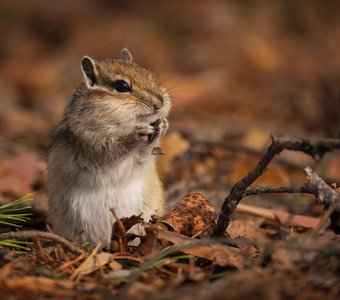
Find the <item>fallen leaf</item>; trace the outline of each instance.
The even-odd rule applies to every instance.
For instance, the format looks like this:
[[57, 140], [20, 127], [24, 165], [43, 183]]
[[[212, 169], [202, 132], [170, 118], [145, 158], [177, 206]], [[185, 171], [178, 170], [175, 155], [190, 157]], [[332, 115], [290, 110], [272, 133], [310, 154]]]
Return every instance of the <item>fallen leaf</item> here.
[[[113, 225], [111, 240], [110, 247], [112, 251], [115, 251], [126, 252], [126, 248], [128, 241], [128, 236], [127, 232], [133, 227], [137, 229], [138, 227], [138, 232], [142, 232], [142, 226], [143, 220], [140, 216], [136, 216], [134, 215], [129, 217], [121, 218], [119, 219], [113, 210], [111, 210], [116, 220], [116, 221]], [[134, 238], [131, 243], [134, 244]]]
[[[155, 231], [158, 238], [166, 240], [181, 248], [180, 251], [184, 252], [184, 253], [207, 259], [212, 261], [220, 266], [232, 266], [237, 268], [241, 268], [246, 261], [240, 254], [240, 249], [223, 245], [219, 243], [211, 242], [207, 243], [201, 239], [202, 245], [196, 245], [200, 243], [200, 240], [195, 239], [184, 236], [174, 232], [167, 231], [156, 225], [146, 225], [151, 229]], [[195, 244], [191, 246], [190, 244]]]
[[231, 238], [233, 238], [244, 237], [254, 241], [260, 242], [264, 242], [266, 240], [266, 236], [264, 232], [259, 228], [260, 223], [256, 223], [256, 220], [255, 220], [251, 218], [246, 218], [248, 219], [235, 219], [231, 221], [228, 227], [227, 232]]
[[150, 230], [146, 225], [145, 230], [146, 236], [143, 238], [141, 243], [140, 244], [133, 253], [136, 256], [138, 256], [146, 258], [150, 257], [161, 250], [162, 247], [160, 242], [157, 238], [154, 230]]
[[34, 276], [25, 276], [18, 278], [9, 278], [2, 281], [1, 284], [0, 290], [10, 292], [14, 294], [25, 295], [37, 294], [42, 295], [40, 294], [50, 295], [54, 297], [87, 297], [89, 296], [88, 292], [95, 290], [96, 286], [94, 283], [90, 283], [82, 284], [83, 291], [79, 291], [79, 288], [76, 289], [76, 283], [66, 280], [56, 280], [51, 278]]
[[174, 208], [167, 214], [161, 218], [161, 222], [171, 227], [175, 232], [180, 233], [187, 236], [192, 236], [201, 232], [205, 230], [211, 231], [216, 222], [217, 216], [215, 209], [205, 197], [203, 194], [197, 193], [189, 193], [179, 202], [175, 208]]

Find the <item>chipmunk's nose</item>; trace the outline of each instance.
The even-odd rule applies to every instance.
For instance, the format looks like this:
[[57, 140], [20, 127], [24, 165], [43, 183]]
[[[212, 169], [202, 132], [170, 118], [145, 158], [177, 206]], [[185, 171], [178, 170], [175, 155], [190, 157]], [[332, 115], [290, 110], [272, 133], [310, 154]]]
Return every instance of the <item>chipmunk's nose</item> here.
[[163, 96], [158, 96], [157, 94], [157, 97], [155, 97], [153, 105], [153, 107], [155, 111], [161, 109], [163, 106], [164, 101], [162, 97]]

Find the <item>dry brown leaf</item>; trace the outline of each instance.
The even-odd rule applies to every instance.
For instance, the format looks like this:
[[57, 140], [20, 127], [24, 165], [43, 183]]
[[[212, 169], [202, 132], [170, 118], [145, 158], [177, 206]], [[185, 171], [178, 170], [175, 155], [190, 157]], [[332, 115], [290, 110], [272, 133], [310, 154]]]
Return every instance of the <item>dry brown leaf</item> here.
[[[121, 225], [123, 226], [126, 232], [128, 231], [134, 226], [143, 222], [143, 218], [140, 216], [133, 215], [133, 216], [122, 218], [120, 218]], [[115, 237], [115, 233], [119, 231], [118, 225], [116, 221], [113, 226], [113, 237]]]
[[228, 227], [227, 232], [231, 238], [243, 237], [259, 242], [264, 242], [266, 239], [265, 233], [259, 229], [259, 227], [260, 223], [253, 219], [255, 218], [248, 218], [246, 219], [236, 219], [232, 220]]
[[[148, 225], [148, 227], [153, 229], [156, 233], [158, 238], [166, 240], [181, 248], [184, 253], [207, 259], [212, 261], [220, 266], [232, 266], [237, 268], [241, 268], [246, 261], [240, 254], [240, 250], [238, 248], [230, 247], [217, 243], [212, 242], [207, 244], [202, 242], [202, 245], [197, 245], [200, 241], [198, 240], [181, 235], [173, 232], [167, 231], [156, 225]], [[196, 244], [196, 245], [190, 246], [190, 244]]]
[[145, 257], [143, 258], [148, 258], [150, 257], [161, 250], [162, 246], [156, 236], [155, 231], [146, 226], [145, 229], [146, 236], [142, 241], [141, 243], [136, 249], [133, 253], [136, 256]]
[[217, 217], [216, 211], [209, 201], [205, 198], [203, 194], [197, 193], [189, 193], [180, 201], [176, 207], [172, 209], [169, 213], [162, 217], [161, 222], [172, 228], [175, 232], [180, 233], [187, 236], [192, 236], [207, 229], [211, 230], [215, 224]]
[[9, 278], [2, 281], [0, 286], [0, 290], [13, 293], [27, 296], [31, 294], [43, 294], [52, 296], [57, 297], [84, 297], [95, 296], [87, 293], [93, 290], [97, 287], [94, 283], [87, 283], [82, 285], [83, 291], [79, 291], [78, 292], [79, 288], [76, 289], [76, 283], [71, 281], [63, 280], [56, 280], [51, 278], [43, 277], [28, 276], [24, 276], [19, 278]]
[[[121, 218], [119, 219], [113, 210], [111, 210], [116, 220], [116, 221], [113, 225], [112, 233], [111, 238], [110, 248], [112, 252], [126, 252], [126, 248], [129, 241], [132, 239], [132, 244], [138, 244], [135, 239], [135, 235], [127, 233], [131, 228], [135, 226], [139, 228], [142, 228], [143, 219], [139, 216], [134, 215], [129, 217]], [[130, 240], [129, 236], [132, 236]]]

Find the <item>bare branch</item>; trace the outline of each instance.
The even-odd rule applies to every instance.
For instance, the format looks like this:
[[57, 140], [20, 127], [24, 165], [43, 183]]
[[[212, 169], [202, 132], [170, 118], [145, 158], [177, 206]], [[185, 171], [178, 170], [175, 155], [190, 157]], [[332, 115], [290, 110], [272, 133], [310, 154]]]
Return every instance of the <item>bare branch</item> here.
[[329, 217], [331, 222], [329, 228], [335, 232], [336, 234], [340, 234], [340, 194], [339, 189], [334, 189], [330, 186], [316, 173], [309, 167], [305, 167], [305, 172], [307, 176], [306, 182], [304, 186], [307, 189], [315, 196], [318, 203], [324, 205], [326, 209], [328, 209], [317, 231], [316, 232], [320, 231], [324, 227], [326, 226]]
[[[327, 207], [331, 206], [334, 202], [338, 201], [339, 197], [339, 193], [334, 189], [327, 184], [322, 178], [309, 167], [305, 167], [305, 172], [307, 176], [307, 180], [305, 184], [305, 188], [309, 190], [316, 198], [319, 204], [323, 204]], [[340, 203], [339, 203], [336, 208], [340, 213]]]
[[259, 186], [261, 187], [251, 188], [247, 188], [244, 192], [242, 196], [242, 198], [247, 197], [252, 195], [256, 195], [274, 193], [304, 193], [304, 192], [302, 187], [297, 189], [286, 187], [275, 187]]
[[52, 240], [62, 245], [72, 252], [76, 254], [81, 254], [85, 252], [85, 251], [80, 248], [76, 246], [71, 242], [64, 238], [56, 234], [48, 232], [39, 231], [33, 230], [28, 230], [30, 231], [26, 231], [8, 232], [0, 234], [0, 240], [14, 239], [23, 240], [40, 238]]
[[254, 169], [247, 174], [244, 178], [234, 185], [229, 195], [225, 199], [221, 209], [221, 213], [213, 232], [212, 237], [221, 237], [224, 233], [230, 222], [238, 204], [243, 197], [246, 190], [253, 182], [265, 172], [269, 164], [273, 158], [284, 150], [301, 151], [311, 156], [315, 159], [321, 159], [325, 153], [332, 151], [335, 149], [340, 149], [340, 139], [327, 139], [307, 140], [285, 139], [278, 139], [272, 136], [272, 142]]

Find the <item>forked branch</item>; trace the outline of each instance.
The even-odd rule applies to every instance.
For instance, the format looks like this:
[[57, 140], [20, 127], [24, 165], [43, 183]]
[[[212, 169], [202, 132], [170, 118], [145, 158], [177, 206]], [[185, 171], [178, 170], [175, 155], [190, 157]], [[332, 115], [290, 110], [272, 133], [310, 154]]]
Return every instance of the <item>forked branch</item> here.
[[[234, 185], [229, 195], [225, 199], [222, 206], [220, 215], [217, 221], [217, 223], [212, 234], [213, 237], [222, 237], [234, 214], [236, 208], [241, 199], [245, 196], [247, 196], [247, 189], [255, 180], [263, 174], [274, 157], [279, 154], [284, 150], [299, 151], [307, 154], [319, 161], [327, 152], [331, 152], [335, 149], [340, 149], [340, 139], [320, 139], [310, 140], [286, 139], [276, 138], [272, 135], [272, 142], [254, 169], [247, 174], [244, 178]], [[294, 192], [294, 190], [286, 188], [282, 188], [288, 190], [281, 192]]]

